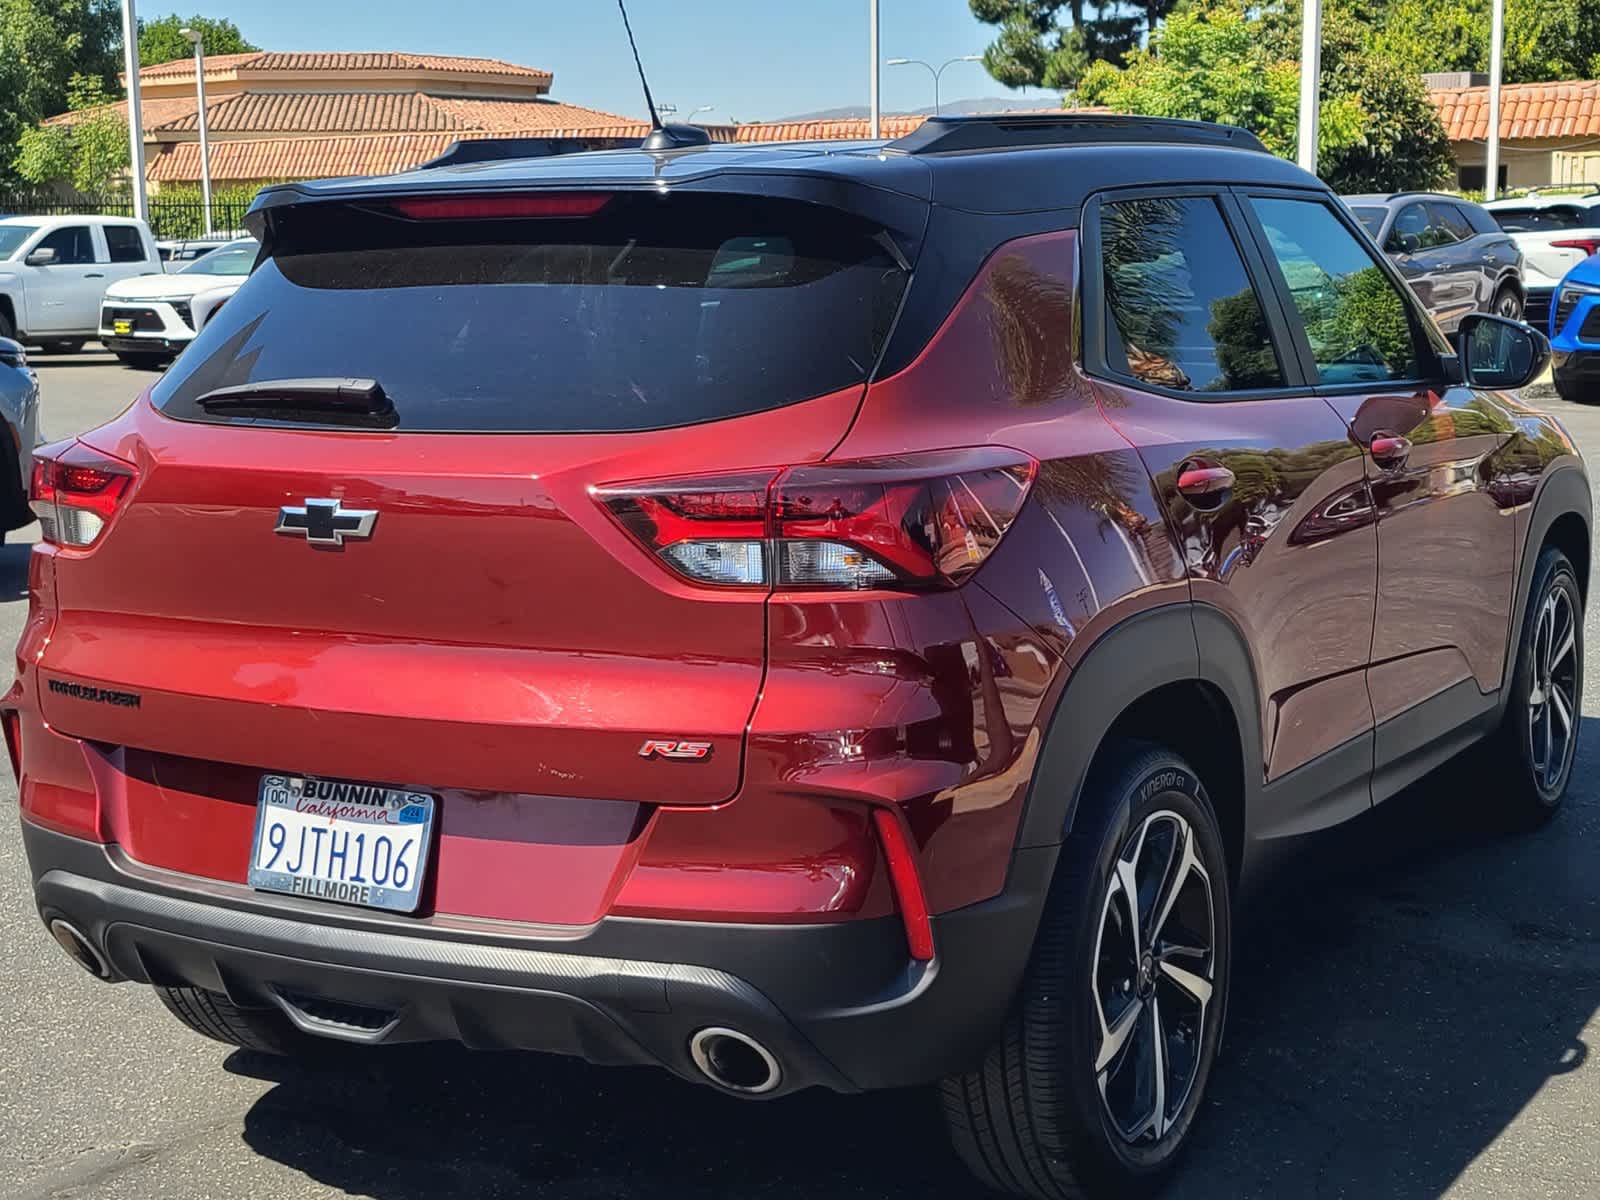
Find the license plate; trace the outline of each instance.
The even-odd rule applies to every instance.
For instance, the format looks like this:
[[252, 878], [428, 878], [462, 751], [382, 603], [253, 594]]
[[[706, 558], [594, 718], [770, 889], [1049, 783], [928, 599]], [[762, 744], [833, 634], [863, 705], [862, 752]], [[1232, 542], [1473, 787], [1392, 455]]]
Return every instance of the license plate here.
[[124, 319], [115, 319], [113, 322], [113, 330], [115, 334], [122, 335], [132, 334], [133, 330], [133, 324], [132, 320]]
[[262, 777], [258, 794], [258, 814], [248, 883], [256, 889], [400, 912], [416, 911], [429, 851], [435, 801], [432, 795], [372, 784], [270, 774]]

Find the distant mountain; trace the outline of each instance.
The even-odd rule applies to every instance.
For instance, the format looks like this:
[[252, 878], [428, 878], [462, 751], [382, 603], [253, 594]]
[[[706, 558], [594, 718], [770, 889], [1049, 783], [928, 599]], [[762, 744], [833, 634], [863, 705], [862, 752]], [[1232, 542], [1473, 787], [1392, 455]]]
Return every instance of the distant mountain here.
[[[1051, 107], [1059, 101], [1048, 95], [1035, 96], [989, 97], [944, 101], [939, 110], [948, 115], [1002, 112], [1009, 110], [1031, 109]], [[857, 119], [865, 119], [871, 114], [867, 105], [852, 105], [796, 115], [776, 118], [778, 122], [794, 122]], [[932, 106], [910, 111], [915, 115], [931, 115], [935, 111]]]

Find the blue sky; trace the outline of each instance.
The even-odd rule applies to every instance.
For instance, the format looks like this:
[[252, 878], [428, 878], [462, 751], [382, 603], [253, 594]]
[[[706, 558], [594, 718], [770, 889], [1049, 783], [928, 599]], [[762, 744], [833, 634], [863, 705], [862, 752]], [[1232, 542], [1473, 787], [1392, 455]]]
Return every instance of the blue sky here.
[[[400, 50], [495, 57], [555, 72], [554, 98], [623, 114], [642, 115], [643, 104], [614, 0], [526, 0], [518, 4], [481, 0], [273, 0], [200, 0], [201, 15], [230, 18], [256, 45], [279, 50]], [[677, 104], [683, 116], [700, 104], [717, 106], [701, 120], [759, 120], [868, 101], [867, 0], [631, 0], [629, 11], [657, 102]], [[923, 58], [935, 62], [985, 49], [991, 30], [972, 17], [966, 0], [882, 0], [883, 57]], [[884, 69], [883, 100], [886, 112], [931, 105], [933, 80], [921, 67]], [[945, 100], [1009, 94], [977, 64], [959, 63], [943, 74]], [[138, 8], [146, 19], [170, 12], [166, 5], [146, 0]], [[179, 0], [178, 11], [192, 16], [190, 6]]]

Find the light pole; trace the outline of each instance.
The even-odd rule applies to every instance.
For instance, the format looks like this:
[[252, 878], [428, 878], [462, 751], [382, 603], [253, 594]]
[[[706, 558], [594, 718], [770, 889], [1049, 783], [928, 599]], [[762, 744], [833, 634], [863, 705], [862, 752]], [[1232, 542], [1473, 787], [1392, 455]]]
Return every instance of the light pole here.
[[1322, 9], [1321, 0], [1304, 0], [1303, 16], [1297, 161], [1302, 168], [1314, 174], [1317, 170], [1320, 111], [1320, 76]]
[[195, 29], [184, 28], [179, 32], [194, 45], [195, 61], [202, 193], [204, 208], [204, 232], [208, 237], [213, 233], [212, 201], [204, 72], [203, 32]]
[[715, 106], [709, 105], [697, 106], [692, 110], [688, 118], [688, 123], [692, 124], [697, 115], [704, 112], [710, 112], [715, 110]]
[[893, 58], [886, 60], [886, 66], [919, 65], [929, 70], [934, 80], [935, 116], [941, 112], [940, 89], [940, 82], [944, 71], [949, 67], [958, 63], [969, 62], [982, 62], [982, 55], [964, 55], [948, 60], [936, 69], [929, 63], [921, 59]]
[[1492, 19], [1488, 119], [1489, 123], [1486, 162], [1485, 200], [1493, 201], [1497, 198], [1499, 190], [1500, 132], [1501, 91], [1503, 74], [1504, 0], [1493, 0]]
[[139, 67], [138, 29], [134, 0], [123, 0], [122, 10], [125, 69], [128, 92], [128, 119], [134, 216], [141, 221], [148, 221]]
[[879, 58], [880, 52], [880, 0], [870, 0], [870, 32], [869, 36], [870, 48], [870, 138], [876, 140], [881, 138], [881, 91]]

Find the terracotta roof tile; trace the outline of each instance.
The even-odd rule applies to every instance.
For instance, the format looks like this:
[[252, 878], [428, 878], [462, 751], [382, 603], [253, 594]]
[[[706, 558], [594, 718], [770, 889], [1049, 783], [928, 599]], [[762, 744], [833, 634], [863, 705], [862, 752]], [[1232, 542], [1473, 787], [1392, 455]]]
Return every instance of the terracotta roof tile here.
[[[208, 78], [230, 74], [246, 76], [252, 73], [293, 71], [306, 72], [333, 71], [437, 71], [542, 80], [548, 83], [553, 77], [549, 71], [496, 59], [397, 52], [302, 52], [257, 51], [237, 54], [206, 56], [206, 74]], [[141, 69], [140, 79], [155, 82], [193, 77], [193, 62], [186, 58]]]
[[[444, 132], [468, 127], [431, 103], [429, 98], [419, 93], [351, 92], [319, 93], [295, 92], [246, 92], [216, 100], [207, 107], [208, 131], [213, 134], [248, 133], [335, 133]], [[164, 132], [197, 132], [198, 118], [192, 102], [187, 113], [158, 127]]]
[[[187, 97], [164, 99], [145, 99], [141, 106], [141, 119], [146, 131], [151, 131], [169, 122], [180, 119], [186, 115], [193, 117], [197, 107], [195, 97]], [[43, 123], [47, 125], [63, 125], [70, 126], [93, 114], [113, 111], [126, 122], [127, 101], [120, 101], [113, 104], [61, 114], [46, 119]]]
[[[1600, 137], [1600, 104], [1600, 81], [1585, 81], [1508, 85], [1502, 87], [1500, 136], [1507, 139]], [[1488, 87], [1438, 89], [1428, 93], [1438, 109], [1447, 135], [1451, 141], [1482, 141], [1488, 138]]]
[[[862, 118], [740, 124], [736, 126], [735, 140], [740, 143], [835, 140], [864, 140], [870, 136], [869, 120]], [[881, 132], [884, 137], [893, 139], [907, 135], [922, 125], [927, 118], [921, 115], [886, 115], [881, 120]]]
[[548, 100], [480, 100], [419, 96], [426, 105], [449, 117], [459, 127], [502, 133], [542, 132], [549, 129], [561, 129], [627, 126], [641, 128], [640, 136], [648, 130], [645, 123], [637, 119]]

